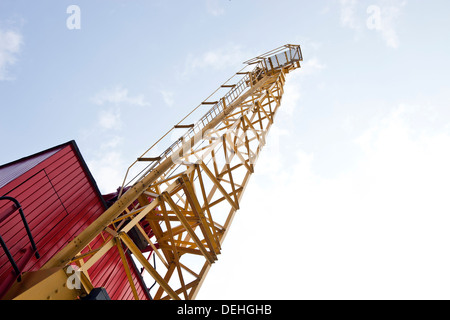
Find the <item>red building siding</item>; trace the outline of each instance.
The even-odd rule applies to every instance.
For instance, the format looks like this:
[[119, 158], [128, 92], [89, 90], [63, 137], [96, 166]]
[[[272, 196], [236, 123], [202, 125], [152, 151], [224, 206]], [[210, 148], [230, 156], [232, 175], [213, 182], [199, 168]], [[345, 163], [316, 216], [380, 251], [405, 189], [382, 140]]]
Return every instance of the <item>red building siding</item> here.
[[[106, 205], [74, 141], [67, 143], [0, 167], [0, 196], [8, 196], [17, 199], [22, 207], [40, 255], [39, 259], [33, 256], [26, 264], [21, 271], [25, 272], [38, 270], [70, 241], [105, 211]], [[90, 271], [90, 276], [94, 286], [104, 286], [112, 299], [134, 299], [117, 249], [113, 248]], [[25, 261], [23, 249], [31, 246], [19, 214], [15, 213], [1, 221], [11, 206], [11, 202], [5, 201], [0, 201], [0, 234], [18, 264]], [[0, 247], [0, 297], [11, 283], [13, 269], [4, 251]], [[135, 283], [141, 300], [149, 298], [144, 285], [128, 253], [127, 255]]]

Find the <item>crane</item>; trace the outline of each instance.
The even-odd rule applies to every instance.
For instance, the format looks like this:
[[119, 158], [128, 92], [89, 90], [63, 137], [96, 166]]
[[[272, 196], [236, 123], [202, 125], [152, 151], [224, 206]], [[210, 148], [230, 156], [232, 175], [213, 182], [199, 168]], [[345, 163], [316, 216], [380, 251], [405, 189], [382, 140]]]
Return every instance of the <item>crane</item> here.
[[[212, 265], [218, 260], [224, 240], [235, 216], [261, 150], [280, 106], [287, 74], [300, 67], [303, 60], [300, 45], [287, 44], [244, 62], [244, 67], [195, 108], [191, 113], [207, 106], [211, 107], [195, 124], [187, 124], [182, 120], [137, 159], [128, 169], [122, 185], [106, 210], [94, 221], [48, 261], [40, 270], [24, 276], [22, 281], [14, 284], [6, 297], [13, 299], [47, 299], [52, 293], [58, 299], [75, 299], [92, 294], [96, 288], [91, 283], [89, 269], [114, 247], [118, 250], [135, 299], [139, 297], [124, 252], [129, 251], [140, 266], [144, 276], [154, 282], [152, 299], [195, 299]], [[179, 129], [186, 129], [185, 133], [157, 156], [151, 155], [167, 136]], [[138, 173], [130, 178], [131, 172]]]

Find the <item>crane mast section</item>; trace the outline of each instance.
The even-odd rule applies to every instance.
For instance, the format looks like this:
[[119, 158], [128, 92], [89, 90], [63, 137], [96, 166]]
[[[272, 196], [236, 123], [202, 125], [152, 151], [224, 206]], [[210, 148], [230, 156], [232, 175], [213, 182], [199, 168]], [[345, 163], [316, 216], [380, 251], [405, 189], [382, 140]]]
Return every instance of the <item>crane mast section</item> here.
[[[129, 250], [145, 270], [145, 274], [155, 280], [154, 299], [194, 299], [198, 292], [210, 268], [218, 259], [222, 245], [237, 211], [250, 177], [255, 169], [255, 164], [262, 149], [281, 103], [287, 73], [300, 67], [302, 56], [299, 45], [287, 45], [245, 62], [250, 66], [256, 65], [250, 72], [243, 74], [242, 80], [233, 85], [225, 84], [221, 87], [231, 88], [228, 94], [213, 104], [212, 108], [193, 126], [187, 126], [189, 130], [158, 157], [152, 159], [153, 161], [132, 186], [128, 188], [114, 204], [45, 265], [42, 269], [63, 268], [75, 264], [79, 266], [84, 278], [83, 287], [88, 294], [92, 287], [88, 282], [90, 268], [111, 248], [116, 247], [120, 250]], [[136, 230], [149, 246], [147, 251], [156, 257], [156, 264], [152, 264], [129, 236], [130, 230]], [[91, 248], [90, 243], [101, 234], [105, 241]], [[150, 227], [151, 232], [144, 230], [146, 224]], [[130, 278], [130, 286], [134, 286]]]

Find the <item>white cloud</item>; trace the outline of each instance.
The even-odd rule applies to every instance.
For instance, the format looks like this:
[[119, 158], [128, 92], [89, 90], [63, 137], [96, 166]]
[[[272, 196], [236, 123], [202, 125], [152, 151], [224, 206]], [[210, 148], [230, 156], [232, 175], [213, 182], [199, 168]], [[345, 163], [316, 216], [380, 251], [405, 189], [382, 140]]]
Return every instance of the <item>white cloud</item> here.
[[308, 59], [302, 63], [302, 70], [300, 74], [304, 76], [314, 74], [326, 68], [326, 65], [320, 61], [317, 57], [310, 57], [312, 58]]
[[172, 107], [174, 104], [175, 103], [174, 98], [174, 93], [172, 91], [162, 90], [161, 89], [161, 94], [166, 105], [170, 107]]
[[103, 90], [96, 94], [92, 99], [93, 102], [98, 105], [111, 104], [118, 105], [122, 104], [138, 106], [149, 106], [149, 103], [145, 99], [144, 95], [130, 96], [128, 89], [119, 86], [112, 89]]
[[186, 61], [184, 69], [183, 75], [187, 75], [198, 71], [207, 69], [218, 70], [238, 68], [240, 66], [242, 67], [243, 62], [249, 59], [252, 55], [245, 52], [240, 45], [231, 44], [224, 47], [210, 50], [200, 55], [188, 55]]
[[99, 125], [104, 129], [119, 129], [121, 126], [121, 120], [120, 111], [117, 107], [112, 109], [99, 112]]
[[342, 25], [342, 26], [351, 28], [356, 30], [361, 28], [360, 22], [358, 21], [357, 14], [356, 9], [357, 11], [357, 4], [358, 4], [356, 0], [340, 0], [339, 2], [341, 7], [340, 14], [340, 21]]
[[131, 96], [128, 89], [119, 86], [112, 89], [106, 89], [95, 94], [91, 101], [98, 106], [105, 106], [98, 114], [98, 125], [102, 128], [107, 130], [116, 129], [120, 129], [122, 124], [121, 117], [121, 109], [127, 106], [137, 106], [141, 107], [150, 105], [145, 99], [144, 95]]
[[20, 52], [21, 48], [23, 44], [23, 39], [22, 35], [18, 32], [10, 30], [0, 30], [0, 80], [7, 80], [12, 79], [8, 75], [8, 68], [16, 63], [17, 59], [17, 56]]
[[[326, 178], [314, 169], [314, 154], [298, 149], [282, 156], [288, 165], [270, 165], [271, 161], [279, 161], [280, 157], [264, 149], [243, 199], [241, 209], [236, 215], [217, 265], [212, 267], [198, 298], [220, 299], [448, 299], [450, 258], [445, 254], [450, 238], [448, 231], [450, 204], [447, 197], [450, 192], [450, 134], [446, 131], [428, 131], [416, 126], [412, 120], [429, 116], [429, 111], [424, 108], [404, 104], [392, 109], [390, 113], [380, 118], [354, 141], [361, 151], [356, 165], [349, 170], [332, 178]], [[348, 153], [349, 158], [356, 156]], [[334, 160], [330, 158], [330, 167]]]
[[312, 57], [301, 63], [301, 70], [297, 72], [287, 75], [288, 80], [285, 85], [282, 104], [282, 112], [286, 114], [289, 118], [286, 120], [290, 121], [292, 120], [291, 116], [292, 116], [295, 109], [299, 104], [302, 94], [303, 78], [317, 74], [326, 68], [325, 64], [321, 62], [319, 58], [312, 56]]
[[224, 8], [220, 5], [219, 0], [206, 0], [206, 4], [207, 10], [211, 15], [216, 16], [223, 15], [225, 12]]
[[112, 149], [109, 150], [104, 146], [100, 148], [102, 152], [95, 155], [92, 160], [88, 161], [88, 165], [93, 174], [101, 192], [104, 194], [115, 191], [120, 185], [121, 187], [124, 176], [124, 171], [120, 170], [124, 168], [126, 164], [123, 158], [122, 153], [116, 150]]
[[340, 24], [344, 27], [354, 30], [356, 38], [360, 38], [365, 29], [371, 30], [379, 33], [387, 46], [393, 48], [399, 48], [399, 40], [396, 28], [396, 23], [401, 14], [403, 9], [407, 5], [407, 0], [380, 0], [369, 3], [353, 0], [339, 0], [340, 12]]
[[401, 13], [402, 8], [406, 5], [406, 1], [397, 2], [387, 1], [382, 1], [381, 12], [381, 18], [380, 25], [378, 29], [387, 46], [394, 48], [399, 48], [399, 41], [397, 33], [395, 27], [395, 22], [399, 17]]
[[89, 140], [92, 145], [97, 144], [97, 148], [91, 150], [88, 163], [99, 186], [101, 192], [109, 192], [113, 191], [122, 184], [126, 168], [126, 164], [124, 158], [127, 152], [124, 152], [123, 139], [117, 135], [122, 133], [123, 126], [122, 115], [122, 110], [127, 107], [137, 106], [138, 107], [148, 106], [149, 104], [145, 99], [144, 95], [130, 95], [129, 90], [119, 86], [112, 89], [103, 90], [97, 93], [90, 101], [99, 106], [97, 121], [90, 130], [84, 130], [84, 140]]
[[113, 149], [120, 146], [123, 142], [125, 140], [121, 137], [117, 136], [113, 136], [112, 138], [102, 143], [101, 147], [108, 150]]

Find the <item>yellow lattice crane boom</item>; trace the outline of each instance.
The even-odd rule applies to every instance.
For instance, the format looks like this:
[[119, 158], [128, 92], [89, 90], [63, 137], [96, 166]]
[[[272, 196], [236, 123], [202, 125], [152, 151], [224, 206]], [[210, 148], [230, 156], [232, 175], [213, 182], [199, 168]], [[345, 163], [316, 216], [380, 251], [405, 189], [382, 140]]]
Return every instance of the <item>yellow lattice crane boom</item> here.
[[[28, 284], [26, 288], [18, 284], [13, 288], [16, 294], [11, 297], [46, 299], [49, 290], [59, 290], [60, 299], [71, 299], [94, 289], [89, 276], [89, 269], [113, 247], [117, 247], [128, 275], [135, 298], [139, 298], [122, 251], [128, 249], [144, 270], [145, 277], [155, 282], [153, 299], [195, 299], [208, 271], [218, 258], [222, 244], [234, 218], [257, 159], [280, 106], [287, 73], [300, 67], [302, 56], [300, 45], [286, 45], [244, 62], [245, 67], [220, 87], [216, 93], [219, 97], [206, 99], [196, 109], [210, 105], [209, 111], [194, 124], [179, 123], [172, 129], [188, 129], [185, 133], [158, 156], [150, 156], [153, 149], [149, 149], [129, 168], [122, 187], [116, 201], [100, 216], [42, 267], [39, 277]], [[67, 287], [68, 267], [77, 264], [82, 286], [77, 291]], [[131, 231], [137, 233], [139, 238], [151, 247], [151, 252], [157, 261], [158, 267], [150, 262], [130, 235]], [[88, 245], [101, 234], [103, 242], [93, 247]], [[139, 167], [140, 173], [133, 178], [129, 179], [130, 172]], [[151, 233], [142, 226], [144, 220], [150, 228]]]

